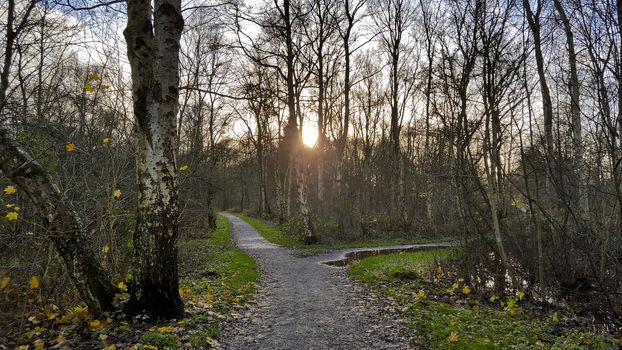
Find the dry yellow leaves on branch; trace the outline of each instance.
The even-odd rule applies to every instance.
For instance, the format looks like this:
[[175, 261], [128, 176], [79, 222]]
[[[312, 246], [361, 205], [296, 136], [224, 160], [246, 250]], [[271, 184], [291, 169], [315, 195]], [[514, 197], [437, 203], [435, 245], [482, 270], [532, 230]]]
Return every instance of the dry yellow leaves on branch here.
[[72, 143], [67, 143], [65, 147], [66, 147], [66, 151], [69, 152], [74, 152], [76, 149], [75, 145]]
[[96, 81], [100, 80], [100, 75], [99, 77], [98, 73], [94, 72], [90, 74], [88, 78], [90, 79], [88, 80]]
[[184, 165], [179, 168], [180, 171], [184, 171], [188, 170], [189, 166], [188, 168], [188, 165]]
[[116, 189], [113, 193], [113, 197], [117, 199], [119, 199], [122, 193], [119, 189]]
[[465, 285], [462, 290], [462, 293], [465, 295], [469, 295], [471, 292], [471, 290], [469, 286], [467, 285]]
[[32, 289], [36, 289], [40, 287], [40, 282], [37, 276], [31, 276], [29, 282], [29, 288]]
[[425, 295], [424, 289], [423, 291], [422, 289], [418, 291], [417, 296], [422, 299], [425, 298], [426, 294]]
[[94, 86], [89, 83], [85, 83], [83, 88], [86, 93], [93, 93], [94, 91]]
[[11, 280], [11, 278], [7, 276], [4, 276], [0, 281], [0, 290], [2, 290], [6, 288], [10, 282]]
[[17, 212], [10, 212], [6, 214], [5, 217], [8, 221], [13, 221], [18, 219], [19, 215]]
[[103, 138], [103, 144], [108, 144], [110, 141], [111, 140], [107, 137], [105, 138]]
[[118, 289], [125, 292], [126, 290], [127, 292], [127, 285], [122, 281], [118, 283], [117, 286]]
[[448, 341], [451, 342], [458, 342], [459, 340], [459, 335], [457, 331], [452, 331], [448, 337], [447, 338]]
[[108, 245], [104, 245], [101, 249], [101, 251], [105, 254], [107, 254], [108, 253], [110, 248], [109, 247]]
[[16, 188], [13, 186], [6, 186], [4, 190], [4, 193], [7, 195], [11, 195], [17, 192]]

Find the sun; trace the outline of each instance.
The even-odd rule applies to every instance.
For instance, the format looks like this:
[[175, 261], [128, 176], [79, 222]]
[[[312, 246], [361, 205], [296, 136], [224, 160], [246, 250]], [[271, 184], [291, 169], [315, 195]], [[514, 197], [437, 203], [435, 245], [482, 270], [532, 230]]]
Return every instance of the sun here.
[[312, 125], [304, 125], [302, 128], [302, 141], [304, 145], [310, 148], [314, 147], [316, 144], [318, 137], [318, 131], [316, 126]]

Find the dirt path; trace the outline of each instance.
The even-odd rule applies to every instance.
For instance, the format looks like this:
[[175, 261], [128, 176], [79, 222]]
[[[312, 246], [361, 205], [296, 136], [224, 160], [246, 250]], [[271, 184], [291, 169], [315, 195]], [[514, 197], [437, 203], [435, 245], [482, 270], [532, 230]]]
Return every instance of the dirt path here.
[[234, 350], [283, 349], [413, 349], [413, 340], [403, 336], [404, 332], [396, 311], [380, 302], [347, 276], [344, 268], [329, 267], [320, 262], [340, 257], [344, 252], [335, 252], [307, 257], [299, 257], [294, 250], [272, 244], [259, 235], [253, 227], [233, 215], [225, 214], [232, 223], [232, 235], [236, 244], [255, 258], [262, 271], [261, 286], [255, 301], [246, 314], [242, 315], [223, 331], [221, 348]]

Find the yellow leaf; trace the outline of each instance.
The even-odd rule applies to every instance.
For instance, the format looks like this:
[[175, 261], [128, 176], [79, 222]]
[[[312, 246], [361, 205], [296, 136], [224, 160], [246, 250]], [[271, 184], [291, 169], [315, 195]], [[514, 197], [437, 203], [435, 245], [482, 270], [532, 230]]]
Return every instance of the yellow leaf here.
[[9, 203], [10, 204], [6, 204], [6, 208], [10, 208], [9, 209], [15, 206], [15, 204]]
[[11, 278], [7, 276], [4, 276], [0, 282], [0, 290], [2, 290], [6, 288], [10, 282], [11, 280]]
[[105, 90], [109, 89], [109, 85], [105, 84], [101, 84], [100, 87], [102, 90]]
[[22, 209], [20, 207], [16, 207], [13, 209], [15, 212], [18, 212]]
[[29, 281], [29, 285], [30, 289], [36, 289], [40, 287], [40, 282], [37, 276], [31, 276], [30, 280]]
[[438, 265], [437, 270], [438, 271], [436, 271], [438, 275], [442, 275], [443, 273], [443, 269], [441, 265]]
[[101, 321], [96, 319], [89, 322], [89, 330], [94, 331], [98, 330], [98, 329], [102, 328], [102, 324]]
[[43, 349], [45, 346], [45, 342], [43, 340], [39, 339], [38, 339], [34, 341], [33, 345], [34, 345], [36, 349]]
[[155, 331], [159, 333], [169, 333], [173, 331], [175, 329], [171, 326], [161, 326], [163, 327], [158, 327]]
[[89, 83], [85, 83], [83, 88], [86, 93], [93, 93], [94, 91], [94, 87]]
[[471, 290], [469, 286], [467, 285], [465, 285], [462, 290], [462, 293], [465, 295], [469, 295], [471, 292]]
[[558, 313], [556, 312], [554, 312], [551, 317], [552, 321], [555, 322], [559, 322], [559, 320]]
[[116, 346], [115, 344], [111, 344], [111, 345], [106, 346], [102, 349], [107, 350], [116, 350]]
[[127, 291], [127, 285], [122, 281], [117, 284], [117, 288], [122, 291]]
[[74, 144], [72, 143], [67, 143], [66, 146], [66, 151], [69, 152], [74, 152], [76, 148]]
[[107, 137], [105, 138], [103, 138], [103, 144], [108, 144], [110, 141], [111, 140]]
[[108, 245], [104, 245], [101, 249], [104, 254], [107, 254], [108, 253], [110, 248], [109, 247]]
[[457, 331], [452, 331], [448, 337], [447, 338], [448, 341], [451, 342], [458, 342], [459, 340], [459, 335]]
[[88, 80], [96, 81], [100, 80], [100, 75], [99, 77], [98, 73], [94, 72], [90, 74], [88, 78], [90, 79]]
[[211, 303], [215, 302], [216, 301], [216, 297], [212, 294], [209, 294], [207, 297], [207, 301]]
[[29, 349], [29, 345], [21, 345], [17, 347], [16, 346], [15, 350], [27, 350]]
[[521, 302], [522, 301], [525, 295], [526, 294], [522, 291], [521, 290], [518, 294], [518, 298]]
[[17, 220], [19, 215], [18, 214], [17, 212], [10, 212], [6, 214], [5, 217], [8, 221], [12, 221]]
[[62, 343], [66, 342], [66, 338], [64, 336], [60, 335], [53, 341], [58, 344], [62, 344]]
[[422, 289], [420, 290], [419, 290], [417, 294], [419, 298], [425, 298], [426, 295], [424, 291]]
[[10, 195], [16, 193], [16, 188], [13, 186], [7, 186], [6, 188], [5, 186], [4, 192], [6, 195]]
[[188, 168], [188, 165], [184, 165], [179, 168], [180, 171], [184, 171], [188, 170], [189, 166]]
[[491, 296], [489, 300], [490, 300], [491, 303], [494, 302], [499, 299], [499, 297], [495, 295], [494, 295], [492, 296]]
[[117, 199], [119, 199], [122, 193], [119, 189], [116, 189], [113, 193], [113, 197]]

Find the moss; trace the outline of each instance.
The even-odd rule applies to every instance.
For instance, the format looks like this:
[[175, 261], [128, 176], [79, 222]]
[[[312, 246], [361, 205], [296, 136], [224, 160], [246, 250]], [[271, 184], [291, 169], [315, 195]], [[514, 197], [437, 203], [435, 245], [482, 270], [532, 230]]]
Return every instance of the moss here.
[[179, 339], [175, 339], [173, 335], [164, 334], [153, 332], [146, 332], [142, 334], [140, 340], [141, 344], [146, 345], [150, 345], [155, 346], [159, 349], [164, 349], [162, 350], [171, 349], [177, 349], [181, 347], [181, 343]]

